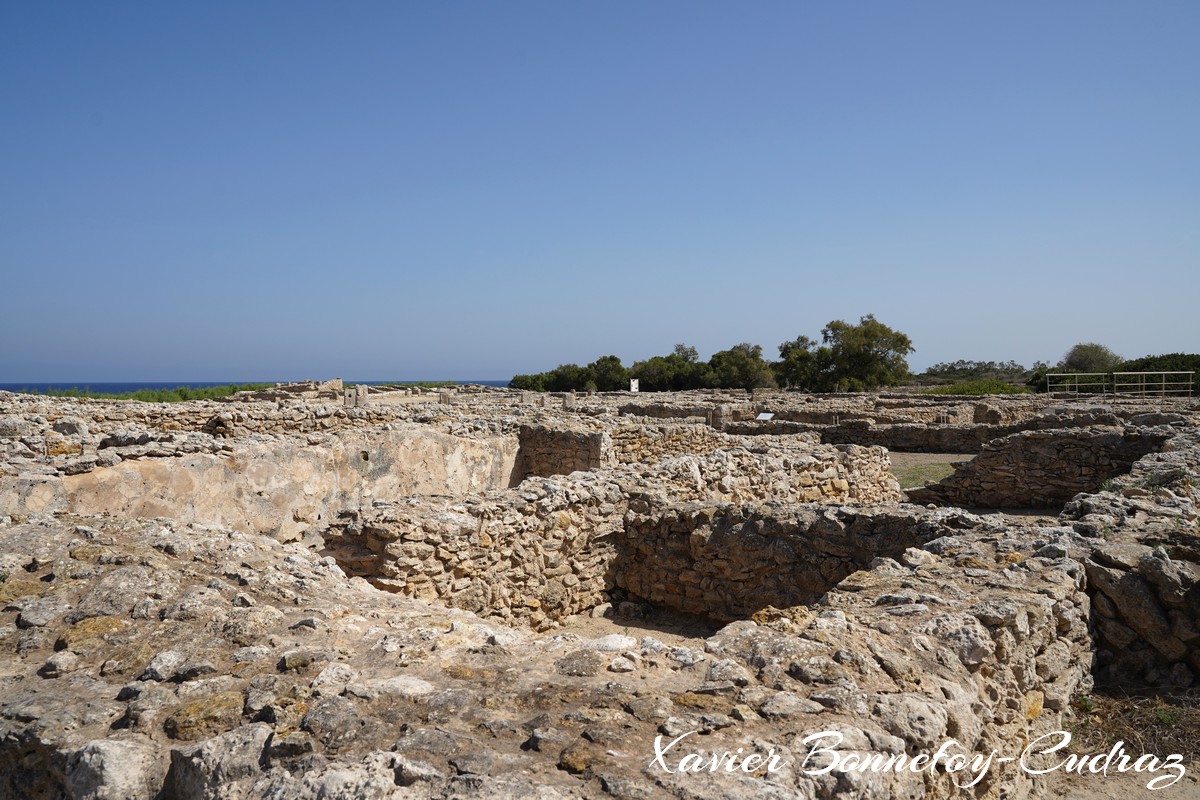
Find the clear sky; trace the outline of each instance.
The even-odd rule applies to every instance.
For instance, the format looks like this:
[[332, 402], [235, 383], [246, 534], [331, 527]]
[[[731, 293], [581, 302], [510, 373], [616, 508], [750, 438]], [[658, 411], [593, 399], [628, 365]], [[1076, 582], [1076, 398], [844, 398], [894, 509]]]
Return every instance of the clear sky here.
[[185, 3], [8, 2], [0, 12], [0, 381], [351, 378], [499, 379], [615, 352], [628, 364], [687, 342], [705, 356], [744, 340], [759, 343], [774, 358], [778, 343], [869, 313], [912, 336], [914, 369], [954, 358], [1055, 362], [1076, 341], [1099, 341], [1127, 357], [1200, 349], [1200, 2], [1047, 2], [525, 2], [239, 2]]

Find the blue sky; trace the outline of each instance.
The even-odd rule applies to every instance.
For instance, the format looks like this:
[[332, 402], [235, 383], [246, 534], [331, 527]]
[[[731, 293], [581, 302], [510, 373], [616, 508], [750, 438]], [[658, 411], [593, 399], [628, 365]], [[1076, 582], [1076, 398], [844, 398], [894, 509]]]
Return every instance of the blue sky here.
[[954, 358], [1055, 361], [1076, 341], [1101, 341], [1126, 357], [1200, 349], [1200, 4], [1193, 2], [708, 3], [686, 2], [0, 3], [0, 381], [346, 378], [502, 378], [615, 352], [628, 364], [687, 342], [707, 355], [745, 340], [773, 355], [779, 342], [869, 313], [912, 336], [914, 369]]

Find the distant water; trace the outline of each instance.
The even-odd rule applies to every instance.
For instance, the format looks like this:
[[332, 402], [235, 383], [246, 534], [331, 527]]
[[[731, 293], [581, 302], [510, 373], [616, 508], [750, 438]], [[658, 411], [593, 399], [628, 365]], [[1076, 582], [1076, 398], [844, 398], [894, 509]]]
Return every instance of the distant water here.
[[[151, 382], [82, 382], [60, 382], [42, 383], [32, 382], [0, 383], [0, 390], [14, 392], [29, 392], [44, 393], [50, 390], [59, 391], [74, 389], [102, 393], [120, 394], [134, 392], [145, 389], [156, 390], [184, 387], [193, 388], [201, 388], [227, 385], [231, 383], [250, 383], [259, 382], [274, 383], [274, 381], [223, 381], [209, 382], [187, 381]], [[454, 381], [460, 385], [473, 384], [501, 387], [507, 386], [508, 380], [465, 380], [467, 381]], [[359, 383], [382, 384], [390, 381], [344, 381], [348, 385]]]

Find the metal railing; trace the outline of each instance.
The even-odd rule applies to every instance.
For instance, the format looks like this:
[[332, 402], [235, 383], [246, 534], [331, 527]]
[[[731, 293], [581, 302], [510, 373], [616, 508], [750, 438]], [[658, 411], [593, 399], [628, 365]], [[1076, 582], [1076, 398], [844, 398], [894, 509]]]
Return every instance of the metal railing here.
[[1191, 396], [1195, 390], [1195, 373], [1188, 371], [1150, 371], [1142, 372], [1086, 373], [1052, 373], [1046, 375], [1047, 392], [1073, 393], [1120, 394], [1146, 397]]
[[1176, 371], [1172, 372], [1113, 372], [1113, 394], [1132, 394], [1142, 396], [1193, 396], [1195, 373], [1188, 371]]
[[1046, 375], [1047, 383], [1047, 392], [1086, 393], [1103, 393], [1108, 390], [1109, 382], [1109, 373], [1052, 373]]

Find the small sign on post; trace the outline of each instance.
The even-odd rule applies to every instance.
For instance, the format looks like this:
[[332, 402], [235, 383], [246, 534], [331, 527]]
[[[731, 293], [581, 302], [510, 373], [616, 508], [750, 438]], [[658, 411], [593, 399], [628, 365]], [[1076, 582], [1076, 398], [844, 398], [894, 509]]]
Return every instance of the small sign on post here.
[[634, 393], [639, 392], [639, 379], [630, 379], [630, 387], [629, 391]]

